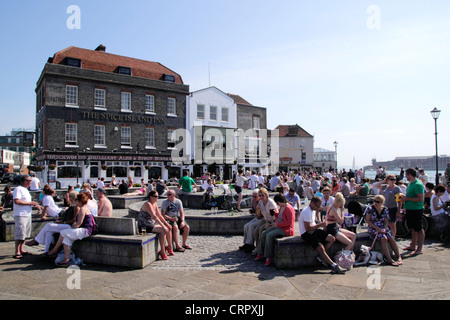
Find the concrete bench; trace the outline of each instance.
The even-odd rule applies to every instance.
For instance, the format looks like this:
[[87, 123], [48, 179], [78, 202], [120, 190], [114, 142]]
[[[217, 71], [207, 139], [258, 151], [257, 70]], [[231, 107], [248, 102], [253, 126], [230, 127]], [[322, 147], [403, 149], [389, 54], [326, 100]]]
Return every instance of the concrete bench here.
[[142, 236], [136, 233], [136, 223], [134, 218], [95, 217], [98, 228], [98, 233], [80, 241], [75, 241], [72, 249], [76, 255], [82, 258], [84, 262], [98, 264], [135, 268], [143, 268], [153, 262], [157, 259], [158, 245], [158, 239], [157, 234], [152, 233]]
[[133, 203], [145, 201], [146, 197], [142, 195], [130, 196], [114, 195], [112, 196], [108, 196], [108, 198], [111, 202], [114, 209], [128, 209], [131, 204]]
[[[0, 242], [14, 241], [15, 228], [15, 224], [13, 216], [13, 211], [8, 211], [3, 214], [0, 220]], [[37, 235], [48, 222], [53, 222], [57, 219], [54, 217], [48, 217], [47, 220], [43, 220], [37, 213], [37, 210], [33, 210], [32, 217], [32, 225], [31, 238], [35, 238]]]
[[[318, 252], [308, 244], [304, 242], [301, 236], [290, 236], [292, 237], [287, 237], [275, 239], [274, 254], [274, 265], [279, 269], [295, 269], [305, 267], [319, 266], [321, 265], [316, 258], [318, 256]], [[354, 251], [357, 256], [362, 245], [371, 246], [373, 241], [370, 238], [368, 232], [361, 232], [357, 234], [357, 239], [354, 247]], [[336, 254], [345, 247], [342, 243], [336, 241], [327, 253], [333, 259]], [[374, 250], [381, 252], [381, 244], [378, 240], [375, 245]]]

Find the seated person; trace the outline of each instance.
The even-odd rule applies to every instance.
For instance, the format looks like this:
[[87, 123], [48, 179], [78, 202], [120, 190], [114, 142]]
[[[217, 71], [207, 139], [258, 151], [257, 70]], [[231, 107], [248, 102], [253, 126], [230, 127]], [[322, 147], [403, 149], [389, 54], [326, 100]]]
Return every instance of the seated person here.
[[165, 183], [164, 180], [160, 179], [158, 179], [155, 188], [159, 196], [165, 196], [169, 189]]
[[1, 206], [6, 209], [7, 208], [13, 208], [13, 194], [11, 191], [11, 190], [10, 186], [6, 185], [4, 189], [4, 194], [1, 199]]
[[44, 190], [44, 196], [42, 200], [43, 212], [42, 210], [41, 217], [43, 220], [47, 220], [47, 216], [53, 217], [57, 217], [64, 208], [61, 208], [56, 205], [53, 198], [55, 193], [55, 189], [49, 188]]
[[141, 195], [145, 196], [146, 194], [146, 187], [143, 187], [130, 193], [127, 193], [121, 195], [123, 196], [137, 196]]

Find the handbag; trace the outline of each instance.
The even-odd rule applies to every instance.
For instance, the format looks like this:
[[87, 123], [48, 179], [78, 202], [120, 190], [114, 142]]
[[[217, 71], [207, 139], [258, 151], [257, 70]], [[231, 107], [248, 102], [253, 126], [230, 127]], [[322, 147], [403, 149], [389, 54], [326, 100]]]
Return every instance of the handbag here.
[[334, 258], [336, 264], [337, 264], [342, 268], [348, 271], [352, 269], [353, 265], [355, 262], [355, 255], [353, 251], [343, 249], [336, 254]]

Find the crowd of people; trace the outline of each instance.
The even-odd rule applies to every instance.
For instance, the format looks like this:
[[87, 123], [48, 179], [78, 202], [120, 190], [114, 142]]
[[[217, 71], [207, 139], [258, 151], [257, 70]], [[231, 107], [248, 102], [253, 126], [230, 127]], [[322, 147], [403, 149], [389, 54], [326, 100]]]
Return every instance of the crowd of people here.
[[[187, 243], [190, 227], [186, 222], [182, 199], [183, 195], [201, 191], [206, 196], [213, 194], [219, 182], [224, 185], [232, 183], [238, 196], [237, 210], [241, 211], [242, 195], [245, 188], [252, 191], [252, 199], [249, 211], [256, 217], [245, 225], [243, 243], [240, 249], [255, 256], [255, 260], [265, 259], [265, 265], [271, 265], [273, 257], [273, 239], [294, 235], [294, 221], [298, 221], [300, 234], [303, 240], [317, 250], [319, 262], [331, 267], [333, 272], [342, 273], [342, 269], [326, 253], [335, 241], [343, 243], [346, 250], [353, 250], [357, 234], [342, 227], [344, 223], [344, 206], [349, 197], [375, 195], [374, 202], [366, 212], [366, 219], [370, 236], [380, 241], [386, 262], [392, 265], [402, 265], [402, 259], [395, 241], [397, 220], [405, 209], [408, 226], [412, 231], [411, 244], [403, 249], [415, 255], [422, 253], [425, 235], [421, 221], [424, 210], [430, 210], [432, 215], [443, 213], [450, 205], [450, 184], [434, 186], [424, 175], [423, 170], [409, 168], [398, 176], [383, 173], [381, 169], [374, 184], [370, 185], [362, 170], [336, 173], [332, 171], [319, 172], [310, 170], [279, 172], [272, 176], [265, 176], [260, 173], [238, 170], [231, 181], [218, 181], [213, 174], [205, 173], [199, 185], [185, 170], [176, 190], [170, 189], [161, 178], [149, 180], [148, 184], [141, 180], [140, 189], [128, 193], [128, 188], [135, 186], [131, 177], [119, 183], [114, 176], [108, 187], [117, 187], [123, 196], [145, 196], [145, 201], [137, 217], [139, 232], [159, 233], [160, 246], [159, 257], [164, 260], [174, 253], [192, 249]], [[0, 210], [11, 207], [14, 211], [15, 229], [15, 258], [19, 259], [29, 253], [24, 250], [24, 244], [31, 246], [40, 244], [44, 246], [44, 254], [52, 255], [62, 246], [67, 257], [60, 263], [66, 266], [73, 241], [79, 240], [91, 234], [96, 215], [112, 217], [113, 207], [106, 195], [104, 178], [100, 178], [94, 186], [96, 190], [88, 183], [69, 187], [63, 199], [63, 207], [55, 204], [55, 190], [48, 185], [43, 187], [38, 201], [32, 201], [30, 190], [40, 190], [40, 183], [35, 177], [24, 175], [19, 186], [12, 192], [9, 186], [5, 187]], [[42, 219], [57, 217], [56, 222], [49, 222], [34, 239], [24, 242], [31, 234], [31, 210], [36, 207]], [[56, 232], [60, 235], [55, 247], [50, 250]], [[395, 253], [395, 261], [389, 254], [388, 243]], [[159, 207], [156, 200], [162, 196], [167, 197]], [[269, 192], [277, 192], [273, 199], [269, 196]], [[301, 201], [307, 204], [301, 209]], [[402, 179], [407, 179], [407, 186]]]

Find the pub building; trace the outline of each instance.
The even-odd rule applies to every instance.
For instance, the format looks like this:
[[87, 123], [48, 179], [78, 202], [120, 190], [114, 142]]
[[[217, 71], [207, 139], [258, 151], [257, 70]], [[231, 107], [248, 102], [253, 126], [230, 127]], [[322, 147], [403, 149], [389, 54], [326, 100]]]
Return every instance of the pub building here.
[[135, 183], [140, 183], [141, 179], [160, 178], [167, 180], [171, 178], [179, 178], [184, 167], [183, 163], [174, 164], [171, 155], [176, 144], [173, 133], [177, 128], [186, 128], [186, 98], [189, 93], [189, 86], [184, 84], [180, 75], [159, 63], [107, 53], [105, 46], [100, 45], [94, 51], [71, 46], [54, 54], [46, 63], [36, 85], [36, 151], [32, 165], [36, 167], [40, 180], [57, 188], [62, 188], [84, 182], [94, 183], [102, 176], [108, 183], [114, 175], [118, 181], [132, 177]]

